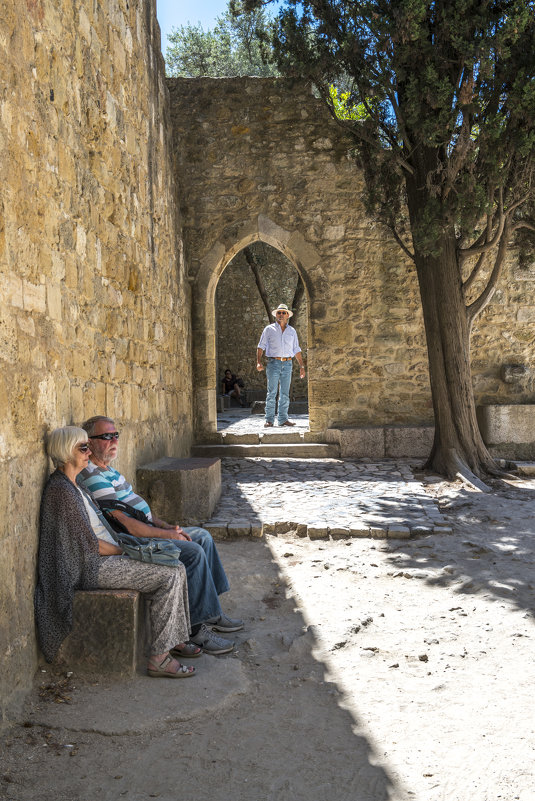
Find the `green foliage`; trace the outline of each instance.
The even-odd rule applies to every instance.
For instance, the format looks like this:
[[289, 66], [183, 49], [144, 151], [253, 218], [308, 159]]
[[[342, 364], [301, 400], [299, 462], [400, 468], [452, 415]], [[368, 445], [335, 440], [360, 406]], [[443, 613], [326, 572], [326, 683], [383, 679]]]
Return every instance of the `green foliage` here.
[[[409, 199], [413, 245], [420, 253], [432, 255], [440, 235], [455, 235], [460, 243], [479, 236], [482, 217], [489, 214], [488, 224], [495, 227], [506, 214], [510, 231], [529, 228], [535, 173], [535, 0], [308, 0], [285, 0], [272, 42], [280, 72], [311, 80], [340, 123], [354, 136], [356, 150], [366, 174], [369, 206], [392, 228], [399, 232], [406, 223], [403, 199]], [[244, 8], [256, 8], [263, 0], [244, 0]]]
[[201, 76], [224, 77], [252, 75], [257, 76], [274, 76], [278, 74], [276, 68], [269, 60], [271, 49], [262, 45], [262, 38], [267, 39], [273, 32], [273, 20], [261, 9], [247, 13], [243, 12], [242, 4], [237, 2], [237, 15], [232, 14], [229, 7], [217, 20], [214, 29], [205, 31], [201, 25], [187, 25], [171, 31], [165, 57], [167, 74], [171, 77], [197, 77]]

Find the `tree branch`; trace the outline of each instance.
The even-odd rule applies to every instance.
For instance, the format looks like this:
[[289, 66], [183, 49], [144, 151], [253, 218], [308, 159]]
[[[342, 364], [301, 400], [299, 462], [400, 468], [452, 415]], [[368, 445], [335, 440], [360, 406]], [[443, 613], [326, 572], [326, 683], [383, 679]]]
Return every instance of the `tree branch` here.
[[272, 315], [269, 302], [266, 291], [253, 254], [248, 246], [244, 250], [245, 257], [252, 271], [262, 300], [266, 310], [269, 322], [272, 323]]
[[506, 223], [502, 234], [492, 272], [485, 288], [478, 298], [467, 307], [467, 317], [470, 328], [476, 318], [488, 304], [492, 298], [495, 292], [497, 283], [500, 276], [506, 253], [510, 234], [510, 229], [508, 224]]

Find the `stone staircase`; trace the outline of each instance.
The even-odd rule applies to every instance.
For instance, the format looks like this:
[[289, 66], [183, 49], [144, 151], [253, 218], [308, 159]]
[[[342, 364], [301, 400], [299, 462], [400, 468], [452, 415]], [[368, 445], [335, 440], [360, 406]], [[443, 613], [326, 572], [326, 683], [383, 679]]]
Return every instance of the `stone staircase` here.
[[233, 434], [223, 432], [214, 434], [210, 441], [194, 445], [191, 450], [191, 456], [198, 457], [240, 458], [247, 457], [313, 459], [340, 458], [340, 446], [336, 443], [326, 443], [322, 437], [306, 431], [291, 431], [285, 432], [267, 430], [261, 433]]

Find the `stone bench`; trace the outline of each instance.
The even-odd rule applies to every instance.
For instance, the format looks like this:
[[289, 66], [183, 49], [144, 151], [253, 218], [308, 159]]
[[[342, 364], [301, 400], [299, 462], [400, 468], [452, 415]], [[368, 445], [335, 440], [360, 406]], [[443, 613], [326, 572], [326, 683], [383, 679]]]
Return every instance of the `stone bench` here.
[[73, 614], [73, 629], [62, 645], [56, 660], [76, 673], [98, 674], [107, 676], [131, 678], [135, 675], [138, 666], [143, 660], [145, 630], [144, 621], [144, 606], [140, 592], [132, 590], [107, 590], [76, 591], [75, 596]]
[[164, 457], [153, 463], [141, 466], [137, 469], [136, 482], [136, 491], [145, 499], [158, 517], [170, 523], [184, 525], [192, 525], [210, 519], [221, 494], [221, 463], [219, 458], [182, 458]]

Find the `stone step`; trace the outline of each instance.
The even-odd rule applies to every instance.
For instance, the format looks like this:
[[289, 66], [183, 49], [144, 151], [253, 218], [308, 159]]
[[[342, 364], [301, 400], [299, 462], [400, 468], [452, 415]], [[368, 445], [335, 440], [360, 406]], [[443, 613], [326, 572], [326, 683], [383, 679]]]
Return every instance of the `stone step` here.
[[321, 459], [330, 458], [339, 458], [339, 447], [334, 444], [317, 443], [263, 444], [236, 444], [222, 445], [214, 444], [194, 445], [191, 450], [192, 456], [203, 457], [217, 457], [222, 458], [251, 457], [286, 458]]

